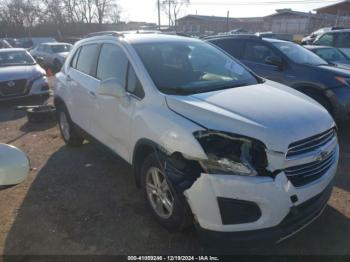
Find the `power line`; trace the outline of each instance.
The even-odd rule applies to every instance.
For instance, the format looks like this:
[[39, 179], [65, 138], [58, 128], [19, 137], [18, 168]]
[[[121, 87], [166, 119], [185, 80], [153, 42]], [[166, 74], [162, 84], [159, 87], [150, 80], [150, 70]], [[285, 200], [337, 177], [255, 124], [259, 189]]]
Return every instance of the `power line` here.
[[273, 4], [277, 5], [296, 4], [314, 4], [321, 3], [328, 4], [340, 2], [337, 0], [326, 1], [324, 0], [311, 0], [307, 1], [297, 0], [288, 0], [286, 1], [262, 1], [256, 2], [258, 1], [252, 2], [238, 2], [234, 3], [224, 2], [191, 2], [187, 4], [192, 5], [218, 5], [233, 6], [237, 6], [242, 5], [240, 6], [249, 5], [269, 5]]

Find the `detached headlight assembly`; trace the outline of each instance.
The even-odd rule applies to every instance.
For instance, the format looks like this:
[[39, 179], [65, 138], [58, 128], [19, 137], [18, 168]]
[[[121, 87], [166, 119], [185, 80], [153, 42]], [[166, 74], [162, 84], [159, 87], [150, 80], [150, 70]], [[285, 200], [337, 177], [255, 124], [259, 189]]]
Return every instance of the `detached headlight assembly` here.
[[199, 141], [208, 158], [207, 160], [200, 161], [201, 166], [206, 172], [211, 173], [248, 176], [255, 176], [266, 173], [267, 161], [265, 146], [262, 142], [253, 139], [229, 133], [218, 131], [207, 130], [205, 131], [198, 131], [194, 133], [195, 138]]

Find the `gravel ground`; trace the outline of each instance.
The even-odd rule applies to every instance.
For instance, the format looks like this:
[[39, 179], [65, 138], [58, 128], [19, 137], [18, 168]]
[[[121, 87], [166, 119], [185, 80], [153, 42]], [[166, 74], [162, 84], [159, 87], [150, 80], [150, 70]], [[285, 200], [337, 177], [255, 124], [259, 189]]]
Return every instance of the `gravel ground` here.
[[13, 110], [10, 105], [0, 105], [0, 142], [13, 144], [26, 152], [30, 158], [32, 169], [28, 179], [21, 184], [7, 188], [0, 188], [0, 254], [177, 254], [192, 254], [229, 252], [234, 253], [265, 254], [350, 254], [350, 127], [341, 125], [339, 133], [341, 149], [341, 157], [334, 190], [329, 205], [322, 216], [300, 233], [278, 245], [262, 249], [242, 250], [235, 249], [225, 250], [202, 247], [193, 228], [183, 233], [169, 233], [156, 223], [148, 212], [141, 193], [135, 186], [131, 168], [124, 162], [94, 143], [85, 143], [81, 148], [73, 149], [65, 147], [55, 123], [39, 124], [29, 124], [23, 112]]

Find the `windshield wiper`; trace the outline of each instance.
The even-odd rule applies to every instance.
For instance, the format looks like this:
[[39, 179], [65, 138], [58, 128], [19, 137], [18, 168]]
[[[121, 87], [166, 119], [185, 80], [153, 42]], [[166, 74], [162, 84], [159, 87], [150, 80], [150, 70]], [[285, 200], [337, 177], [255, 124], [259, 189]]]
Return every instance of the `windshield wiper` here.
[[159, 87], [159, 89], [163, 92], [168, 94], [179, 95], [187, 95], [191, 94], [195, 92], [194, 89], [196, 88], [192, 88], [176, 87]]
[[183, 95], [189, 95], [199, 93], [204, 93], [209, 92], [216, 91], [233, 88], [246, 86], [250, 84], [249, 83], [243, 82], [229, 85], [214, 86], [202, 87], [160, 87], [160, 90], [168, 94]]

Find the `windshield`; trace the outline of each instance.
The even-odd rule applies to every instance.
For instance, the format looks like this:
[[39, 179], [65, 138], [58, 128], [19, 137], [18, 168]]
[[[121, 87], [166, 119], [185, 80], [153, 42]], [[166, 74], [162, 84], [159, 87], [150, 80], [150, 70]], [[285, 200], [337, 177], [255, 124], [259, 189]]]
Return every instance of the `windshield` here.
[[5, 52], [0, 52], [0, 66], [4, 66], [21, 65], [31, 65], [35, 64], [35, 62], [33, 58], [25, 51], [9, 51]]
[[184, 94], [199, 93], [247, 85], [258, 84], [257, 78], [230, 57], [218, 49], [204, 42], [194, 42], [189, 42], [146, 43], [133, 45], [136, 51], [140, 57], [157, 87], [161, 92], [169, 94]]
[[51, 45], [51, 49], [54, 53], [69, 52], [71, 50], [72, 46], [73, 45], [68, 45], [68, 44], [66, 45]]
[[281, 51], [290, 59], [294, 62], [299, 64], [320, 65], [328, 64], [328, 63], [318, 56], [312, 52], [301, 46], [290, 42], [272, 42], [274, 46], [275, 46]]
[[342, 52], [335, 48], [320, 48], [322, 49], [318, 49], [314, 50], [315, 53], [323, 59], [327, 61], [327, 62], [338, 61], [345, 61], [349, 59], [342, 53]]

